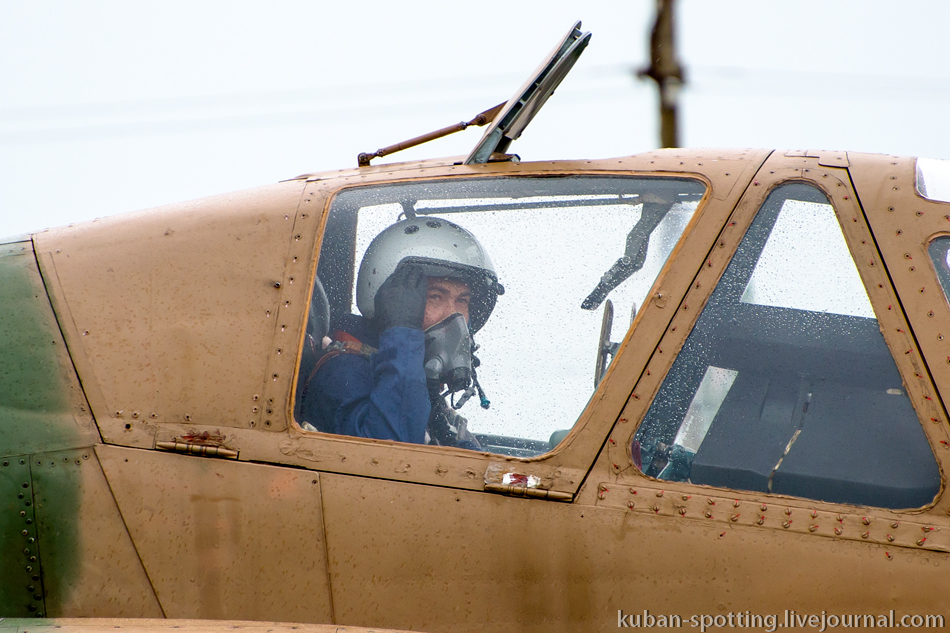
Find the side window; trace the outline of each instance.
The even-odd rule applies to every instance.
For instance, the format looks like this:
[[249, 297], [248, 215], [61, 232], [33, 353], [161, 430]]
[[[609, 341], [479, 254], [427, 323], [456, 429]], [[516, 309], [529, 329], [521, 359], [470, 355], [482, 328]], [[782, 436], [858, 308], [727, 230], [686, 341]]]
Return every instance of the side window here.
[[938, 278], [946, 298], [950, 301], [950, 236], [941, 236], [931, 241], [928, 247], [928, 251], [930, 256]]
[[[620, 340], [694, 214], [706, 190], [704, 183], [682, 178], [638, 178], [569, 176], [459, 179], [347, 189], [333, 198], [321, 250], [312, 313], [299, 375], [295, 419], [303, 430], [412, 442], [458, 446], [520, 457], [542, 454], [553, 448], [573, 425], [595, 389], [594, 370], [608, 295], [616, 309], [614, 341]], [[401, 265], [419, 266], [429, 278], [423, 342], [409, 361], [401, 360], [404, 346], [422, 342], [423, 336], [409, 333], [399, 342], [380, 331], [388, 326], [372, 302], [387, 280], [395, 280]], [[439, 336], [456, 341], [455, 352], [472, 362], [471, 380], [448, 355], [433, 356]], [[442, 319], [441, 305], [464, 316], [442, 329], [428, 321]], [[429, 397], [423, 392], [403, 377], [421, 376], [424, 368]], [[473, 336], [466, 342], [452, 336], [463, 319]], [[433, 294], [432, 279], [448, 279], [448, 283]], [[454, 393], [447, 366], [458, 372]], [[436, 420], [436, 411], [448, 412], [448, 420]], [[399, 304], [398, 295], [384, 295]]]
[[797, 183], [780, 186], [769, 195], [704, 309], [634, 437], [633, 456], [644, 473], [661, 479], [804, 497], [817, 500], [899, 508], [917, 507], [930, 503], [940, 489], [940, 470], [888, 349], [831, 205], [822, 192], [809, 185]]

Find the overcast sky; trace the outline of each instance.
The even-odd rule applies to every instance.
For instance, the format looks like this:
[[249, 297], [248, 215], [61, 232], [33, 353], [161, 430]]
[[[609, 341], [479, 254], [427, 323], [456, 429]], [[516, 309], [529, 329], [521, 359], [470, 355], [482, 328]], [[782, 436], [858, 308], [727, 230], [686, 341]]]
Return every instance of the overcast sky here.
[[[383, 2], [328, 2], [145, 1], [57, 2], [0, 0], [0, 235], [10, 235], [273, 182], [307, 172], [356, 166], [356, 155], [462, 120], [508, 98], [577, 18], [594, 37], [572, 73], [512, 149], [526, 161], [557, 158], [598, 158], [639, 153], [657, 146], [656, 94], [653, 85], [635, 79], [633, 72], [646, 64], [653, 0], [590, 3], [523, 0], [517, 3]], [[943, 0], [882, 1], [802, 0], [791, 2], [679, 0], [677, 38], [687, 78], [681, 105], [681, 143], [687, 147], [825, 148], [950, 158], [950, 37], [950, 4]], [[476, 129], [387, 158], [392, 161], [468, 153], [482, 132]]]

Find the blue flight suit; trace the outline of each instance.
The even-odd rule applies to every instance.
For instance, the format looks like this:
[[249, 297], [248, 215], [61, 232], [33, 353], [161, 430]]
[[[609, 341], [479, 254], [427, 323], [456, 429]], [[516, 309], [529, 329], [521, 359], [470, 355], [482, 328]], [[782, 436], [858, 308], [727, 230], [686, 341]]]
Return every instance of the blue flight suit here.
[[343, 318], [338, 329], [365, 344], [378, 350], [368, 358], [359, 354], [342, 353], [326, 360], [307, 385], [301, 409], [301, 417], [322, 432], [419, 444], [425, 443], [425, 435], [431, 409], [423, 366], [424, 354], [424, 333], [420, 330], [403, 327], [392, 327], [379, 334], [367, 319], [352, 315]]

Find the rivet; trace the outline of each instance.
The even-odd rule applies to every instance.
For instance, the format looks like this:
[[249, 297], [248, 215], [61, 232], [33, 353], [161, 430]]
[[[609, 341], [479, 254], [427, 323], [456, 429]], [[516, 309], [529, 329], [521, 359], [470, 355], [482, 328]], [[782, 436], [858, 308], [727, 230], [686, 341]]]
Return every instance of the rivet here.
[[764, 516], [760, 516], [760, 518], [756, 521], [757, 525], [763, 525], [765, 520], [765, 518]]
[[738, 508], [740, 504], [741, 503], [737, 500], [734, 500], [733, 505], [734, 507]]
[[22, 530], [21, 533], [24, 536], [26, 536], [30, 533], [26, 530]]
[[685, 516], [686, 512], [686, 508], [685, 507], [681, 507], [679, 510], [679, 514], [682, 516]]
[[817, 518], [818, 514], [819, 513], [815, 510], [812, 510], [811, 515], [812, 518]]
[[896, 521], [892, 523], [891, 526], [893, 529], [897, 529], [899, 526], [899, 522]]
[[632, 509], [636, 506], [635, 505], [633, 501], [629, 501], [627, 503], [627, 507], [630, 509]]
[[839, 523], [843, 523], [843, 519], [844, 517], [840, 514], [838, 514], [836, 518]]
[[890, 534], [888, 534], [887, 533], [886, 538], [888, 542], [892, 542], [894, 541], [894, 537]]
[[790, 508], [786, 508], [784, 512], [787, 516], [790, 516], [792, 512]]
[[730, 520], [733, 522], [737, 522], [739, 518], [740, 515], [739, 514], [735, 514], [730, 517]]
[[629, 489], [630, 494], [632, 494], [636, 495], [637, 493], [636, 489], [632, 488]]
[[783, 528], [784, 528], [788, 529], [791, 525], [792, 521], [790, 520], [782, 523]]
[[662, 497], [664, 493], [664, 491], [660, 490], [662, 491], [658, 491], [656, 494], [657, 497]]
[[707, 504], [710, 505], [715, 505], [715, 501], [713, 499], [709, 498], [708, 500], [707, 498]]
[[928, 317], [932, 317], [931, 318], [934, 316], [934, 312], [932, 310], [928, 312]]
[[682, 500], [685, 501], [689, 500], [692, 497], [689, 495], [684, 494], [683, 496], [682, 494]]
[[835, 527], [834, 531], [836, 535], [841, 535], [842, 533], [842, 529], [839, 527]]
[[760, 508], [761, 511], [764, 512], [767, 510], [767, 506], [766, 504], [762, 504]]
[[870, 520], [866, 517], [862, 517], [862, 524], [866, 526], [870, 524]]
[[602, 491], [603, 492], [598, 493], [598, 498], [602, 500], [605, 498], [606, 494], [606, 493]]
[[266, 420], [265, 422], [265, 426], [269, 426], [271, 425], [271, 421], [270, 420]]
[[601, 483], [598, 487], [599, 491], [603, 492], [607, 490], [607, 488], [605, 484]]
[[132, 417], [137, 419], [138, 418], [140, 414], [137, 412], [133, 412]]
[[915, 543], [919, 546], [923, 546], [926, 541], [926, 537], [920, 539]]
[[869, 532], [865, 532], [861, 534], [861, 538], [864, 539], [870, 538], [869, 537]]
[[[712, 518], [712, 513], [711, 511], [707, 509], [704, 513], [704, 516], [707, 518]], [[682, 512], [685, 513], [685, 509], [684, 508]]]
[[653, 507], [653, 511], [657, 513], [659, 512], [660, 508], [658, 505], [654, 505]]
[[816, 523], [815, 525], [810, 525], [808, 529], [810, 533], [811, 532], [815, 532], [818, 528], [819, 527]]

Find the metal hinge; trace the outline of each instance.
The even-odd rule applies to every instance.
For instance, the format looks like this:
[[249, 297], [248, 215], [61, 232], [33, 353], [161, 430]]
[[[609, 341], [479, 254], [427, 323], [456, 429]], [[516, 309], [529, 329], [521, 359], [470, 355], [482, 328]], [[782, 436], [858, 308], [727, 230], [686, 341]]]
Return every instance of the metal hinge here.
[[234, 459], [238, 458], [239, 452], [235, 450], [225, 448], [221, 446], [175, 441], [169, 442], [156, 442], [156, 449], [178, 452], [185, 454]]
[[573, 500], [573, 494], [566, 492], [527, 487], [523, 485], [513, 484], [486, 483], [484, 487], [486, 491], [510, 496], [549, 499], [556, 501], [565, 501], [569, 502]]

